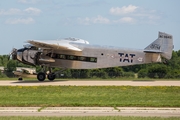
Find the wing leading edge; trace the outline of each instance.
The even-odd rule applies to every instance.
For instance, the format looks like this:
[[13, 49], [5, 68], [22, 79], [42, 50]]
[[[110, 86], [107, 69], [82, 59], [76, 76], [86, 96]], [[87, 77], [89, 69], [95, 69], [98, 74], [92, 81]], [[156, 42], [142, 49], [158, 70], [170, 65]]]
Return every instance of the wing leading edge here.
[[44, 49], [54, 49], [58, 50], [56, 49], [63, 50], [78, 51], [82, 51], [82, 50], [68, 43], [71, 43], [68, 41], [63, 40], [59, 41], [46, 41], [32, 40], [28, 40], [27, 42], [39, 48]]

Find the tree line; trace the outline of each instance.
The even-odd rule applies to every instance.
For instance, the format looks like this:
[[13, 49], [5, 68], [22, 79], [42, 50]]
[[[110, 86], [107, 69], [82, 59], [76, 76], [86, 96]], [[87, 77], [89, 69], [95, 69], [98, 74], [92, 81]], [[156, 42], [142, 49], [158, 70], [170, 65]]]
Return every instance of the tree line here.
[[[180, 50], [176, 51], [173, 51], [171, 60], [162, 60], [165, 62], [160, 63], [156, 63], [137, 65], [130, 66], [116, 67], [111, 68], [95, 69], [81, 70], [67, 69], [56, 75], [57, 78], [104, 78], [102, 79], [111, 78], [132, 78], [136, 77], [141, 78], [164, 78], [168, 79], [173, 78], [180, 78]], [[9, 60], [9, 56], [7, 55], [0, 55], [0, 66], [2, 66], [6, 69], [5, 70], [4, 72], [0, 72], [0, 77], [13, 77], [12, 71], [16, 71], [16, 67], [34, 67], [32, 66], [26, 65], [17, 61], [13, 60]], [[41, 71], [41, 67], [39, 66], [37, 66], [35, 67], [37, 72]], [[62, 69], [61, 68], [53, 68], [53, 71], [57, 71]]]

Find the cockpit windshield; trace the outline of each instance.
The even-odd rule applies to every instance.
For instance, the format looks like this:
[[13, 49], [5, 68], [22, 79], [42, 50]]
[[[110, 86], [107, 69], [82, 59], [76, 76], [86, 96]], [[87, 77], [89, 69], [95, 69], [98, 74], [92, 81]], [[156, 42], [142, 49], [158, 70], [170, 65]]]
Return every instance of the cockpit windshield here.
[[65, 40], [76, 41], [81, 40], [77, 38], [73, 38], [69, 37], [70, 38], [65, 38]]
[[65, 40], [67, 40], [78, 43], [89, 44], [89, 42], [82, 39], [77, 38], [73, 38], [69, 37], [71, 38], [65, 38]]
[[24, 44], [24, 48], [32, 50], [38, 50], [38, 48], [30, 44], [26, 44], [25, 46]]
[[20, 48], [22, 49], [18, 49], [17, 52], [22, 52], [26, 50], [28, 48]]

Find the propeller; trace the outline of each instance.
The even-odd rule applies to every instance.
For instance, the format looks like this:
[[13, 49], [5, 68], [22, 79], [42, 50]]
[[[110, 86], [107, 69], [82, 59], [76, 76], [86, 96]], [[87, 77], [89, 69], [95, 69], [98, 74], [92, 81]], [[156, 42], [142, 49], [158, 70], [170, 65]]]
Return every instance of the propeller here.
[[17, 59], [17, 49], [13, 48], [10, 54], [9, 55], [8, 59], [9, 61], [11, 57], [14, 61], [15, 60]]

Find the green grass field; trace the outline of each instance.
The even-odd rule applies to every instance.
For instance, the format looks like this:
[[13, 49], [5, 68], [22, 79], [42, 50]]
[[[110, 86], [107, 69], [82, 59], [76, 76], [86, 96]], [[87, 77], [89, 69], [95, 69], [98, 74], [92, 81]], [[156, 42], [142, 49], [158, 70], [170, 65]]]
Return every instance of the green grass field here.
[[24, 117], [18, 116], [15, 116], [11, 117], [0, 117], [1, 120], [179, 120], [179, 118], [177, 117], [161, 118], [163, 117], [132, 117], [134, 116], [130, 117], [132, 116], [127, 117], [117, 116], [112, 116], [96, 117], [89, 116], [85, 117]]
[[112, 107], [123, 106], [156, 107], [180, 107], [180, 87], [174, 86], [170, 87], [160, 86], [153, 87], [155, 86], [142, 86], [138, 87], [128, 86], [1, 86], [0, 89], [0, 105], [1, 107], [12, 106], [17, 106], [21, 107], [28, 106], [50, 107], [57, 106], [57, 107], [64, 106], [110, 106]]

